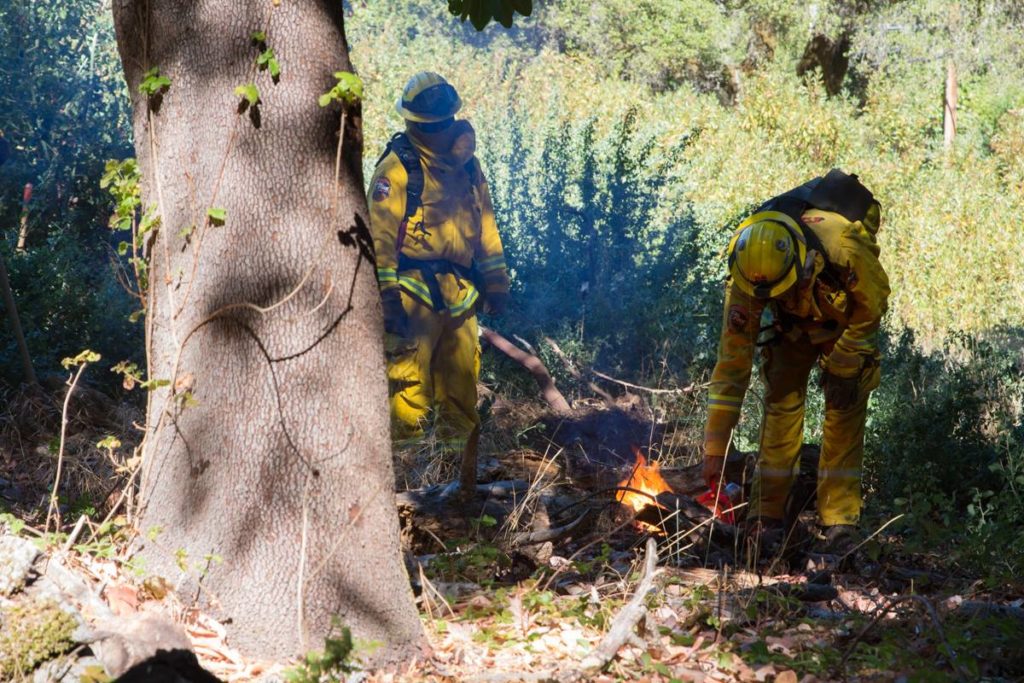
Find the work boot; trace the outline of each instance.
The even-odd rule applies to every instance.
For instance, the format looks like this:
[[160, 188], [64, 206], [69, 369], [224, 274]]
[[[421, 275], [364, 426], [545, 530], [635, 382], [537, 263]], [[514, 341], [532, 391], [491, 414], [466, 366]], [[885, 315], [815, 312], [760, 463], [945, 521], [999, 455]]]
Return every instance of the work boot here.
[[823, 535], [824, 539], [824, 543], [822, 547], [822, 552], [828, 552], [832, 554], [844, 555], [852, 551], [862, 540], [856, 526], [852, 525], [842, 525], [825, 526]]
[[807, 553], [807, 571], [835, 571], [851, 561], [855, 550], [862, 540], [856, 526], [843, 524], [824, 527], [817, 538], [814, 549]]

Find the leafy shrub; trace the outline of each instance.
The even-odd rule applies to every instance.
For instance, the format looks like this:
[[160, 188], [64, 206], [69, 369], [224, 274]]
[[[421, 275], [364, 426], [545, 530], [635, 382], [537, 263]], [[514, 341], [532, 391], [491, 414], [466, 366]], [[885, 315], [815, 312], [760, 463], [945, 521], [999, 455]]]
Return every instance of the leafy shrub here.
[[883, 384], [873, 396], [867, 427], [866, 482], [875, 495], [875, 509], [909, 513], [902, 527], [918, 537], [923, 548], [941, 541], [957, 549], [956, 559], [974, 563], [985, 572], [995, 567], [989, 561], [997, 554], [1004, 571], [1024, 569], [1024, 543], [1020, 542], [1019, 526], [1024, 517], [1024, 356], [1020, 329], [993, 332], [983, 337], [954, 334], [940, 351], [924, 354], [916, 350], [911, 335], [905, 334], [893, 343], [885, 363]]
[[[136, 307], [127, 293], [116, 280], [113, 267], [116, 257], [100, 248], [89, 249], [69, 233], [54, 231], [45, 245], [7, 258], [8, 269], [29, 351], [38, 374], [61, 373], [60, 360], [75, 355], [83, 348], [103, 348], [103, 355], [112, 362], [125, 359], [141, 362], [143, 323], [131, 324], [128, 319]], [[16, 382], [21, 378], [19, 355], [12, 335], [4, 334], [0, 339], [0, 367], [5, 381]], [[96, 372], [91, 379], [114, 383], [116, 378]], [[0, 245], [8, 253], [13, 253], [13, 245], [8, 242]]]

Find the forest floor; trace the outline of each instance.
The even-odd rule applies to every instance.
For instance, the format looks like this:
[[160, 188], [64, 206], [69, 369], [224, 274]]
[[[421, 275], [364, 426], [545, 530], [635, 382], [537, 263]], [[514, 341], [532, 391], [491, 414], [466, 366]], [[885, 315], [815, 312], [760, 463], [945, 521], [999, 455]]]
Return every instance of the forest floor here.
[[[633, 512], [616, 500], [615, 478], [637, 470], [625, 445], [645, 434], [639, 450], [663, 461], [667, 481], [688, 482], [687, 455], [692, 449], [668, 428], [645, 421], [642, 400], [620, 405], [590, 405], [571, 418], [553, 419], [537, 404], [495, 402], [488, 419], [479, 497], [460, 515], [435, 514], [446, 505], [444, 484], [454, 476], [454, 466], [427, 448], [397, 454], [398, 489], [413, 489], [399, 496], [406, 556], [432, 655], [399, 671], [364, 671], [323, 680], [542, 681], [897, 681], [1024, 680], [1024, 585], [993, 585], [950, 564], [938, 547], [931, 553], [911, 553], [881, 518], [865, 521], [869, 540], [839, 564], [810, 567], [804, 551], [813, 538], [813, 514], [800, 514], [784, 552], [753, 554], [732, 526], [708, 518], [694, 522], [692, 510], [674, 519], [659, 516], [652, 527], [639, 528]], [[159, 616], [182, 627], [202, 666], [224, 681], [274, 680], [289, 668], [246, 660], [231, 647], [223, 626], [178, 598], [159, 577], [147, 576], [130, 558], [133, 423], [142, 419], [136, 410], [107, 401], [100, 410], [87, 396], [71, 411], [62, 449], [59, 413], [50, 399], [18, 395], [1, 423], [0, 530], [34, 541], [53, 570], [66, 569], [81, 591], [68, 601], [87, 616], [98, 611], [129, 624]], [[68, 643], [30, 664], [36, 674], [2, 661], [12, 646], [8, 633], [0, 638], [0, 679], [110, 681], [87, 644]], [[64, 457], [60, 533], [46, 533], [48, 501], [59, 453]], [[0, 593], [0, 608], [8, 624], [17, 598]], [[358, 643], [346, 664], [357, 664], [373, 650]], [[578, 454], [602, 467], [582, 471]], [[114, 433], [126, 443], [96, 445]]]

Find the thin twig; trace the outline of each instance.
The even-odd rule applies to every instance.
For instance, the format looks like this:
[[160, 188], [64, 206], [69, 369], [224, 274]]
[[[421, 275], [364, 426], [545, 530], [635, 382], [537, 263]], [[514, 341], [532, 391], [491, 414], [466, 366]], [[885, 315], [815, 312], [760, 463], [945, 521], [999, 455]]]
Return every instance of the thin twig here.
[[64, 544], [62, 548], [62, 552], [66, 553], [70, 550], [77, 540], [89, 516], [83, 514], [79, 518]]
[[590, 373], [597, 377], [605, 380], [628, 388], [653, 394], [668, 394], [672, 395], [685, 394], [689, 394], [702, 387], [697, 385], [692, 384], [686, 387], [678, 389], [668, 389], [652, 388], [634, 384], [615, 378], [593, 369], [590, 369]]
[[602, 398], [608, 406], [615, 407], [615, 403], [614, 398], [591, 381], [579, 370], [568, 356], [552, 338], [545, 337], [544, 341], [561, 360], [571, 375], [580, 382], [586, 382], [587, 386], [596, 394]]
[[81, 376], [88, 364], [87, 362], [82, 362], [78, 367], [74, 376], [69, 385], [63, 404], [57, 467], [49, 504], [44, 531], [49, 532], [51, 518], [56, 518], [56, 530], [60, 529], [60, 514], [58, 500], [60, 483], [62, 472], [68, 420], [68, 409], [72, 394]]

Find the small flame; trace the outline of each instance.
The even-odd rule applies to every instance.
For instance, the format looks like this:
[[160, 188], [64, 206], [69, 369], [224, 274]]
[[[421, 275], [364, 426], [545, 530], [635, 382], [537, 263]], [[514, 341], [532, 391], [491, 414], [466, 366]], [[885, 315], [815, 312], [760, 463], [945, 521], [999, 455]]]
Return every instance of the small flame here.
[[[656, 462], [649, 463], [638, 447], [634, 446], [635, 463], [631, 475], [617, 485], [622, 488], [635, 490], [621, 490], [616, 493], [616, 500], [638, 512], [650, 505], [663, 507], [656, 502], [655, 498], [659, 493], [674, 492], [671, 487], [660, 474], [660, 465]], [[650, 527], [640, 522], [642, 526]]]

